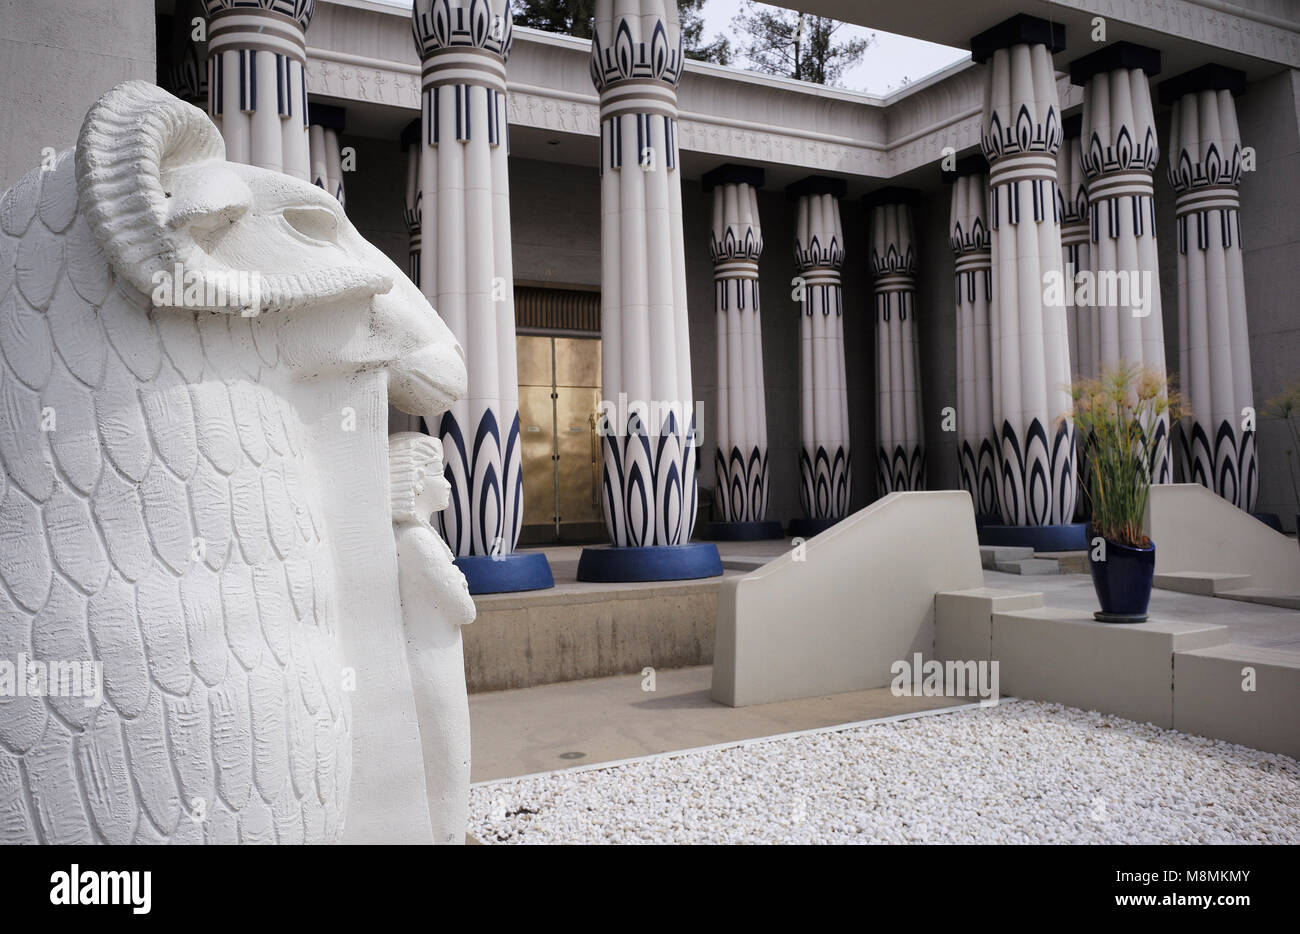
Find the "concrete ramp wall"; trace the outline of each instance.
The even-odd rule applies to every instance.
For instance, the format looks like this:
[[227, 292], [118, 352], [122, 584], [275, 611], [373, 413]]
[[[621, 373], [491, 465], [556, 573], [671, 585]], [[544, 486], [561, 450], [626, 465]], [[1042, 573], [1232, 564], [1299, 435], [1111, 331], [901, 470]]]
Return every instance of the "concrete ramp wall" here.
[[1280, 591], [1300, 590], [1300, 549], [1295, 541], [1280, 533], [1198, 484], [1153, 485], [1148, 505], [1145, 529], [1156, 546], [1156, 574], [1165, 574], [1190, 572], [1250, 575], [1249, 586]]
[[790, 553], [741, 578], [724, 580], [720, 590], [713, 671], [712, 699], [734, 707], [881, 687], [892, 681], [891, 664], [919, 652], [927, 659], [933, 655], [935, 593], [981, 587], [983, 579], [971, 498], [963, 491], [893, 493], [847, 518]]

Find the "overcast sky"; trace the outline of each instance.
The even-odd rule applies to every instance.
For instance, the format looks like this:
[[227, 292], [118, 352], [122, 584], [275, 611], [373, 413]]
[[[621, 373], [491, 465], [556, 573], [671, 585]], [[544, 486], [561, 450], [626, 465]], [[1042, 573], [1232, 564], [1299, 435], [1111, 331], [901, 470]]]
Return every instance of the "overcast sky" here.
[[[948, 47], [875, 30], [876, 42], [867, 51], [861, 64], [845, 73], [839, 83], [845, 88], [882, 95], [901, 86], [905, 78], [917, 81], [953, 63], [968, 58], [968, 51]], [[722, 34], [732, 38], [733, 46], [739, 44], [732, 28], [732, 20], [742, 7], [742, 0], [706, 0], [703, 9], [706, 39]], [[865, 37], [871, 34], [872, 30], [846, 24], [836, 34], [837, 38]], [[378, 0], [391, 5], [410, 8], [412, 0]], [[734, 61], [733, 65], [744, 67], [744, 61]]]
[[[849, 89], [881, 94], [900, 87], [905, 77], [917, 81], [957, 61], [965, 60], [970, 54], [966, 51], [875, 30], [876, 41], [867, 51], [861, 64], [845, 72], [839, 84]], [[731, 27], [732, 18], [743, 8], [742, 0], [706, 0], [703, 10], [706, 23], [705, 32], [709, 39], [719, 32], [732, 38], [733, 46], [740, 44]], [[870, 36], [873, 30], [846, 24], [835, 33], [836, 40]], [[744, 67], [744, 63], [736, 60], [735, 65]]]

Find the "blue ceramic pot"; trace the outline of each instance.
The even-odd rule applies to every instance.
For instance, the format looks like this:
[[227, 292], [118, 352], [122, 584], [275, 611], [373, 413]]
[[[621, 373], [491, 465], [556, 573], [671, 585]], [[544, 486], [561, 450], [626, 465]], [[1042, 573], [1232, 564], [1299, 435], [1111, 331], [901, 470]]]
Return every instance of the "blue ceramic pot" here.
[[[1105, 561], [1098, 561], [1093, 558], [1093, 549], [1089, 549], [1089, 562], [1092, 580], [1101, 608], [1095, 615], [1097, 619], [1108, 622], [1141, 622], [1146, 620], [1153, 582], [1155, 543], [1146, 548], [1135, 548], [1106, 539], [1105, 544]], [[1090, 541], [1095, 537], [1095, 532], [1090, 526], [1087, 533]]]

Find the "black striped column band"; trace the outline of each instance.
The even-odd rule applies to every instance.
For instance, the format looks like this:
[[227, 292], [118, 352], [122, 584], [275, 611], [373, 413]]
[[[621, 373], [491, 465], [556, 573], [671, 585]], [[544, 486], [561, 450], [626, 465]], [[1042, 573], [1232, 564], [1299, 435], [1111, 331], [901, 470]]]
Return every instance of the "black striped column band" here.
[[895, 274], [878, 276], [874, 281], [874, 290], [878, 293], [914, 291], [916, 286], [915, 277], [911, 275]]
[[998, 157], [990, 168], [989, 175], [990, 188], [1021, 181], [1045, 179], [1055, 183], [1057, 179], [1057, 164], [1055, 154], [1035, 153], [1014, 153]]
[[758, 279], [758, 264], [752, 260], [742, 259], [730, 259], [715, 263], [714, 274], [714, 280], [739, 278], [750, 279]]
[[600, 93], [600, 120], [631, 113], [660, 115], [676, 120], [678, 116], [677, 98], [675, 89], [663, 81], [633, 78], [618, 81], [606, 86]]
[[424, 59], [422, 69], [422, 89], [450, 84], [483, 86], [502, 94], [506, 94], [506, 67], [499, 54], [487, 50], [470, 47], [449, 47], [436, 50]]
[[1127, 196], [1152, 196], [1154, 191], [1152, 177], [1146, 171], [1110, 173], [1091, 178], [1088, 183], [1088, 198], [1090, 203], [1095, 204], [1099, 201]]
[[208, 29], [208, 53], [210, 57], [220, 52], [248, 49], [271, 52], [292, 58], [305, 66], [307, 57], [304, 33], [297, 21], [283, 14], [252, 9], [231, 9], [216, 14], [211, 18]]
[[991, 268], [991, 251], [983, 250], [964, 253], [956, 257], [954, 263], [956, 272], [968, 272]]
[[1219, 186], [1205, 186], [1186, 190], [1177, 194], [1175, 206], [1176, 217], [1181, 217], [1188, 214], [1213, 210], [1239, 210], [1239, 194], [1236, 186]]

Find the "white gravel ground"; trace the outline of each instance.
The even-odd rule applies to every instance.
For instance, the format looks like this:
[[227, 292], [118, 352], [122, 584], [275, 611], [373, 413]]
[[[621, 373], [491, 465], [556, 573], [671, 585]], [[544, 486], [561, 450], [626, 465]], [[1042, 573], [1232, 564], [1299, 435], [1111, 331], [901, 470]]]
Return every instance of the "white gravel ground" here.
[[470, 832], [486, 843], [1300, 843], [1300, 763], [1293, 759], [1054, 704], [1012, 700], [997, 706], [640, 761], [608, 768], [555, 773], [476, 786], [471, 791]]

